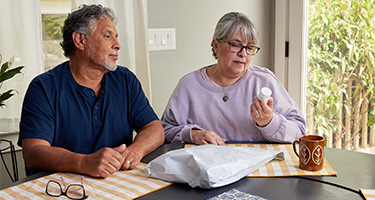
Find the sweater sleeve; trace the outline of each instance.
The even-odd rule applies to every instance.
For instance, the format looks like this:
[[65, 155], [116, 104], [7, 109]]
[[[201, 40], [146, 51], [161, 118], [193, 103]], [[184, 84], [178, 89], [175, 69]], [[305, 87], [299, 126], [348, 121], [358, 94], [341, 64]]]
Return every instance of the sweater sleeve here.
[[263, 127], [256, 126], [266, 140], [272, 142], [292, 143], [294, 141], [299, 139], [299, 137], [305, 134], [305, 120], [300, 110], [295, 102], [290, 96], [284, 87], [271, 72], [271, 74], [267, 79], [270, 84], [269, 86], [273, 92], [274, 104], [274, 110], [273, 117], [271, 121], [267, 126]]
[[291, 105], [285, 113], [274, 112], [273, 117], [270, 123], [266, 127], [261, 127], [257, 126], [264, 138], [269, 141], [272, 142], [292, 143], [293, 141], [298, 140], [299, 137], [305, 134], [305, 121], [298, 109]]
[[191, 73], [184, 76], [180, 81], [173, 92], [171, 96], [161, 119], [162, 124], [165, 132], [165, 141], [168, 143], [193, 143], [191, 135], [191, 129], [198, 129], [203, 130], [200, 125], [198, 125], [194, 118], [195, 113], [192, 110], [190, 97], [195, 94], [190, 94], [189, 85], [190, 87], [196, 82], [192, 73]]
[[[191, 135], [191, 131], [193, 128], [196, 129], [203, 129], [200, 127], [196, 124], [179, 124], [176, 119], [173, 111], [177, 111], [174, 113], [178, 113], [181, 114], [182, 112], [175, 110], [171, 109], [171, 107], [170, 103], [169, 103], [162, 117], [161, 122], [163, 126], [165, 133], [165, 138], [167, 143], [193, 143], [193, 141]], [[170, 101], [174, 101], [172, 98]]]

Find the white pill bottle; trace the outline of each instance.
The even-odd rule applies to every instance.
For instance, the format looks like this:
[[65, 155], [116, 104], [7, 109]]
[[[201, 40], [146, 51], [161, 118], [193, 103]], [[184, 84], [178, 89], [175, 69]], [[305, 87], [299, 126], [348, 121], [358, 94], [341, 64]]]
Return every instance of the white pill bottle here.
[[258, 99], [259, 99], [267, 103], [269, 98], [271, 97], [272, 93], [272, 91], [267, 87], [262, 87], [258, 95]]

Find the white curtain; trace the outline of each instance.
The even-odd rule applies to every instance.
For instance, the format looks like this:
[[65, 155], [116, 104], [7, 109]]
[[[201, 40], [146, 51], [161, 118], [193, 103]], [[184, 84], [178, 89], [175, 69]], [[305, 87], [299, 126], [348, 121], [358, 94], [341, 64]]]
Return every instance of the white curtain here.
[[121, 48], [119, 52], [119, 57], [118, 64], [127, 67], [135, 73], [141, 82], [144, 91], [151, 103], [151, 87], [150, 74], [148, 45], [148, 29], [147, 0], [76, 0], [72, 0], [72, 8], [75, 9], [82, 4], [99, 4], [113, 9], [117, 18], [117, 29], [119, 36], [119, 41], [121, 45]]
[[39, 74], [43, 71], [43, 47], [40, 0], [1, 0], [0, 3], [1, 12], [0, 23], [0, 52], [3, 57], [1, 64], [9, 60], [14, 54], [16, 58], [13, 67], [15, 66], [24, 65], [25, 67], [22, 71], [23, 75], [17, 75], [11, 79], [4, 82], [4, 84], [0, 91], [1, 94], [9, 89], [15, 89], [19, 92], [5, 102], [6, 106], [0, 110], [0, 132], [14, 132], [19, 130], [19, 120], [21, 113], [21, 108], [25, 92], [32, 78]]

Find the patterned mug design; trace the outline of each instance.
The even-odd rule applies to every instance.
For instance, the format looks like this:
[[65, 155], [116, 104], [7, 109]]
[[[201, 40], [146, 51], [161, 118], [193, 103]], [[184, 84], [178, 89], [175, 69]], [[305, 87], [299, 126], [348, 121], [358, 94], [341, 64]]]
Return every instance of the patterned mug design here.
[[[324, 159], [324, 141], [325, 141], [324, 137], [317, 135], [303, 135], [305, 136], [301, 136], [299, 140], [293, 142], [293, 149], [296, 155], [298, 156], [299, 160], [299, 168], [303, 170], [314, 171], [318, 171], [322, 169], [323, 169]], [[299, 151], [298, 153], [296, 147], [297, 143], [299, 146]]]
[[311, 156], [311, 153], [309, 149], [306, 145], [302, 145], [299, 152], [300, 154], [300, 161], [304, 164], [306, 165], [310, 160]]
[[313, 151], [312, 155], [312, 159], [315, 164], [320, 165], [322, 163], [323, 159], [323, 151], [324, 151], [322, 147], [319, 144]]

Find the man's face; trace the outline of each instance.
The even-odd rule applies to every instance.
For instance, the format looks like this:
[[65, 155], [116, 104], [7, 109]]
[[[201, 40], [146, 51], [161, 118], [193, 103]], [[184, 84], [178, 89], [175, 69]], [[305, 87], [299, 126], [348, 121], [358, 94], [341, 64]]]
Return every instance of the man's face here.
[[104, 19], [93, 23], [94, 28], [93, 32], [89, 38], [87, 38], [88, 46], [87, 52], [90, 59], [93, 64], [103, 67], [111, 71], [116, 70], [117, 66], [116, 62], [118, 59], [118, 51], [121, 47], [117, 39], [118, 35], [117, 31], [113, 23], [110, 19]]

